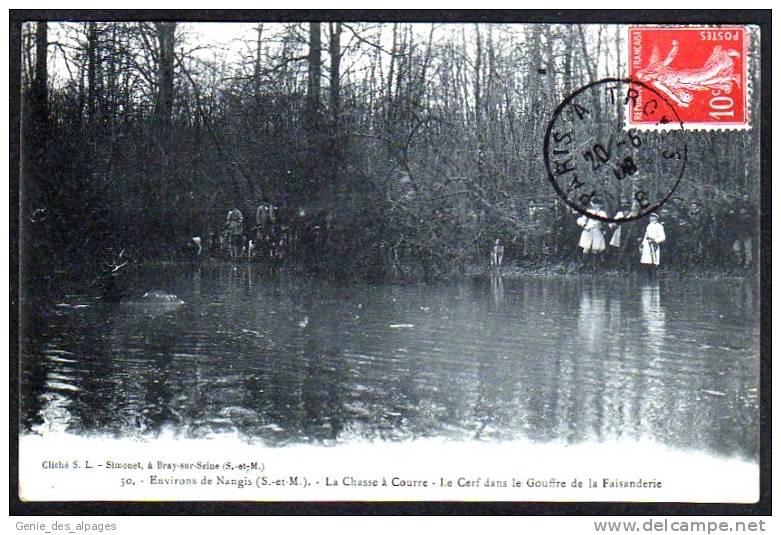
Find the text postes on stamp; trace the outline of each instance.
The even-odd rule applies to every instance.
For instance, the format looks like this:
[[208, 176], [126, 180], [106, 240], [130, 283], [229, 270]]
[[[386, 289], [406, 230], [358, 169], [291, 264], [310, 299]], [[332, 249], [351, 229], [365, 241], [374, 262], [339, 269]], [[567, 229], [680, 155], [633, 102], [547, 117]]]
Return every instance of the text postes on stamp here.
[[[557, 194], [574, 210], [595, 219], [612, 222], [625, 222], [640, 218], [658, 209], [674, 192], [685, 170], [687, 149], [684, 138], [684, 126], [670, 100], [654, 88], [633, 80], [605, 79], [587, 85], [575, 91], [557, 107], [548, 126], [544, 142], [544, 159], [549, 179]], [[650, 124], [667, 126], [665, 131], [640, 131], [625, 126], [625, 109], [636, 106], [641, 89], [646, 95], [640, 112]], [[625, 216], [618, 220], [611, 216], [622, 209]], [[607, 211], [593, 209], [595, 202]], [[625, 215], [631, 206], [631, 216]]]
[[[749, 108], [747, 104], [747, 86], [746, 65], [748, 36], [746, 28], [738, 26], [723, 27], [685, 26], [633, 26], [628, 29], [629, 76], [661, 92], [671, 102], [687, 129], [743, 129], [749, 127]], [[645, 129], [661, 128], [642, 113], [642, 107], [646, 99], [646, 92], [641, 88], [636, 103], [628, 109], [628, 126]]]

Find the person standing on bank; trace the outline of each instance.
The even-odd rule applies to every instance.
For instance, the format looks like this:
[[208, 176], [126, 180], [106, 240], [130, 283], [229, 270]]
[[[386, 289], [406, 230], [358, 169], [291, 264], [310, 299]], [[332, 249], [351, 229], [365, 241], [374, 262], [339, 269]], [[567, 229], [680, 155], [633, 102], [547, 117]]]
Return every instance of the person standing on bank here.
[[666, 238], [664, 228], [662, 224], [659, 220], [659, 216], [655, 213], [650, 213], [650, 220], [641, 243], [641, 257], [640, 261], [644, 270], [649, 277], [653, 278], [660, 263], [660, 245], [665, 242]]
[[233, 208], [228, 213], [226, 223], [228, 234], [231, 260], [235, 261], [240, 257], [241, 249], [244, 244], [244, 226], [243, 224], [244, 220], [242, 212], [237, 208]]
[[636, 200], [630, 203], [627, 199], [621, 199], [619, 203], [618, 209], [613, 218], [617, 222], [608, 224], [608, 227], [614, 229], [608, 244], [611, 255], [612, 265], [615, 269], [619, 269], [621, 264], [633, 264], [635, 249], [628, 246], [637, 232], [638, 221], [634, 220], [622, 223], [618, 223], [619, 220], [631, 219], [636, 217], [640, 209], [639, 204]]
[[504, 251], [505, 247], [504, 246], [499, 238], [497, 238], [491, 252], [490, 263], [491, 268], [498, 270], [501, 266], [503, 261]]
[[264, 200], [258, 207], [255, 214], [255, 219], [256, 223], [254, 239], [261, 258], [268, 260], [273, 256], [276, 223], [275, 208], [271, 203]]
[[[578, 225], [583, 228], [578, 245], [583, 251], [583, 256], [584, 262], [590, 262], [592, 268], [596, 266], [599, 256], [606, 249], [604, 235], [602, 231], [602, 221], [589, 217], [583, 214], [577, 221]], [[592, 198], [587, 213], [606, 218], [607, 214], [602, 210], [600, 201]]]

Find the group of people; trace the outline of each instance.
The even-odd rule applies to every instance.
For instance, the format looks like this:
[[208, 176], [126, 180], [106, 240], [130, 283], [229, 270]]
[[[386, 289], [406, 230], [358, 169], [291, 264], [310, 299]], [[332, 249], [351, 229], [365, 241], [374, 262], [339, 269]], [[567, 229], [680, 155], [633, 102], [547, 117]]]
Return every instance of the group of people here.
[[[722, 192], [709, 192], [708, 197], [673, 198], [657, 209], [657, 221], [663, 225], [667, 240], [664, 246], [664, 267], [683, 272], [707, 269], [732, 270], [744, 270], [756, 264], [759, 233], [757, 202], [750, 194], [735, 195]], [[529, 262], [566, 263], [583, 256], [578, 239], [584, 228], [575, 225], [580, 215], [559, 199], [546, 199], [530, 199], [523, 213], [523, 227], [520, 232], [514, 231], [504, 258]], [[593, 258], [593, 253], [584, 256], [589, 263], [610, 265], [617, 268], [625, 268], [631, 265], [641, 265], [638, 238], [642, 239], [646, 226], [653, 219], [649, 215], [618, 225], [608, 225], [608, 221], [601, 221], [598, 226], [604, 240], [604, 249]], [[632, 208], [631, 200], [625, 198], [620, 206], [608, 208], [603, 204], [598, 208], [608, 214], [608, 219], [619, 219], [629, 213], [639, 213], [639, 207]], [[595, 236], [597, 243], [589, 249], [600, 250], [599, 236]], [[579, 230], [573, 240], [573, 229]], [[595, 209], [587, 204], [586, 209]]]
[[[613, 222], [607, 223], [607, 228], [613, 232], [607, 242], [603, 231], [604, 223], [603, 219], [608, 219], [608, 214], [603, 210], [601, 202], [597, 199], [592, 199], [586, 212], [594, 217], [584, 214], [577, 219], [577, 224], [583, 229], [577, 246], [582, 250], [584, 261], [594, 267], [601, 261], [601, 257], [610, 248], [613, 256], [620, 259], [625, 248], [631, 246], [632, 235], [624, 235], [624, 228], [628, 223], [618, 223], [622, 220], [635, 218], [639, 208], [635, 206], [626, 212], [620, 208], [612, 218]], [[648, 215], [648, 221], [645, 226], [643, 235], [637, 237], [639, 244], [639, 262], [643, 269], [649, 276], [653, 276], [660, 263], [661, 255], [661, 246], [666, 240], [664, 227], [655, 211]]]
[[255, 214], [255, 225], [249, 229], [245, 228], [245, 217], [239, 208], [233, 208], [228, 211], [225, 224], [219, 236], [211, 239], [218, 244], [218, 250], [226, 251], [232, 261], [244, 258], [250, 259], [256, 256], [264, 256], [274, 259], [280, 256], [285, 238], [284, 234], [279, 228], [276, 208], [272, 203], [263, 202], [257, 208]]
[[[661, 254], [664, 243], [666, 262], [678, 267], [704, 265], [707, 258], [718, 258], [725, 266], [733, 255], [739, 266], [747, 267], [755, 260], [756, 234], [755, 213], [745, 195], [738, 203], [724, 204], [732, 209], [723, 216], [719, 211], [716, 217], [693, 201], [685, 205], [677, 204], [637, 219], [640, 208], [636, 202], [631, 206], [625, 200], [610, 217], [599, 199], [593, 198], [585, 212], [575, 220], [581, 231], [577, 244], [583, 264], [594, 270], [607, 264], [614, 268], [637, 263], [652, 278], [661, 263]], [[295, 216], [289, 221], [292, 226], [281, 225], [277, 207], [268, 202], [262, 202], [256, 210], [254, 226], [247, 228], [242, 210], [235, 208], [228, 211], [224, 226], [218, 234], [210, 233], [202, 244], [200, 238], [193, 238], [190, 248], [199, 258], [202, 251], [221, 252], [232, 260], [258, 258], [278, 260], [297, 249], [299, 238], [317, 243], [328, 243], [330, 214], [325, 216], [319, 225], [316, 217], [302, 222]], [[539, 254], [558, 255], [560, 259], [572, 258], [572, 241], [561, 243], [560, 237], [566, 237], [568, 225], [572, 225], [571, 213], [566, 209], [559, 225], [559, 217], [552, 217]], [[490, 264], [493, 269], [500, 268], [505, 257], [505, 245], [497, 238], [490, 249]], [[712, 234], [717, 235], [723, 246], [716, 251], [705, 239]], [[510, 255], [527, 254], [531, 247], [526, 245], [510, 250]], [[662, 216], [669, 225], [666, 231]], [[675, 238], [671, 242], [667, 241], [670, 234]]]

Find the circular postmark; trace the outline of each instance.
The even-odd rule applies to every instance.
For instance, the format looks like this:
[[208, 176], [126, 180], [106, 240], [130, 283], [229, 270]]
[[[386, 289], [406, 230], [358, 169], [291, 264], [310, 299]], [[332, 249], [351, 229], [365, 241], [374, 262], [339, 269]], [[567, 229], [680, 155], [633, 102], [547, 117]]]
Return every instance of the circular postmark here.
[[[543, 156], [549, 180], [557, 193], [568, 205], [581, 214], [600, 221], [622, 223], [641, 218], [655, 211], [671, 197], [680, 182], [686, 167], [687, 148], [684, 137], [684, 127], [673, 105], [657, 90], [641, 82], [629, 79], [608, 78], [591, 83], [573, 92], [556, 109], [546, 131]], [[641, 130], [626, 127], [626, 113], [642, 114], [643, 121], [651, 123], [654, 128]], [[599, 210], [590, 209], [596, 201], [607, 206], [610, 215], [633, 206], [631, 212], [619, 218], [601, 215]]]

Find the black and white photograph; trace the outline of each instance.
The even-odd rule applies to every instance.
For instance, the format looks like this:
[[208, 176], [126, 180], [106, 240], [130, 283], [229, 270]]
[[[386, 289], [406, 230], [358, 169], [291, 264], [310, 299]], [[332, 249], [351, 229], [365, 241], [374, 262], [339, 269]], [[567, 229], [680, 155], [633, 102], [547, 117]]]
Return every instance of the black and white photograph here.
[[231, 20], [196, 20], [153, 11], [131, 16], [109, 13], [25, 18], [16, 34], [19, 78], [18, 218], [18, 340], [18, 492], [20, 501], [288, 501], [653, 502], [752, 504], [760, 500], [761, 303], [760, 274], [765, 255], [762, 204], [762, 31], [743, 19], [705, 23], [658, 23], [549, 17], [529, 23], [521, 14], [460, 20], [451, 15], [351, 17], [349, 12], [264, 12]]

